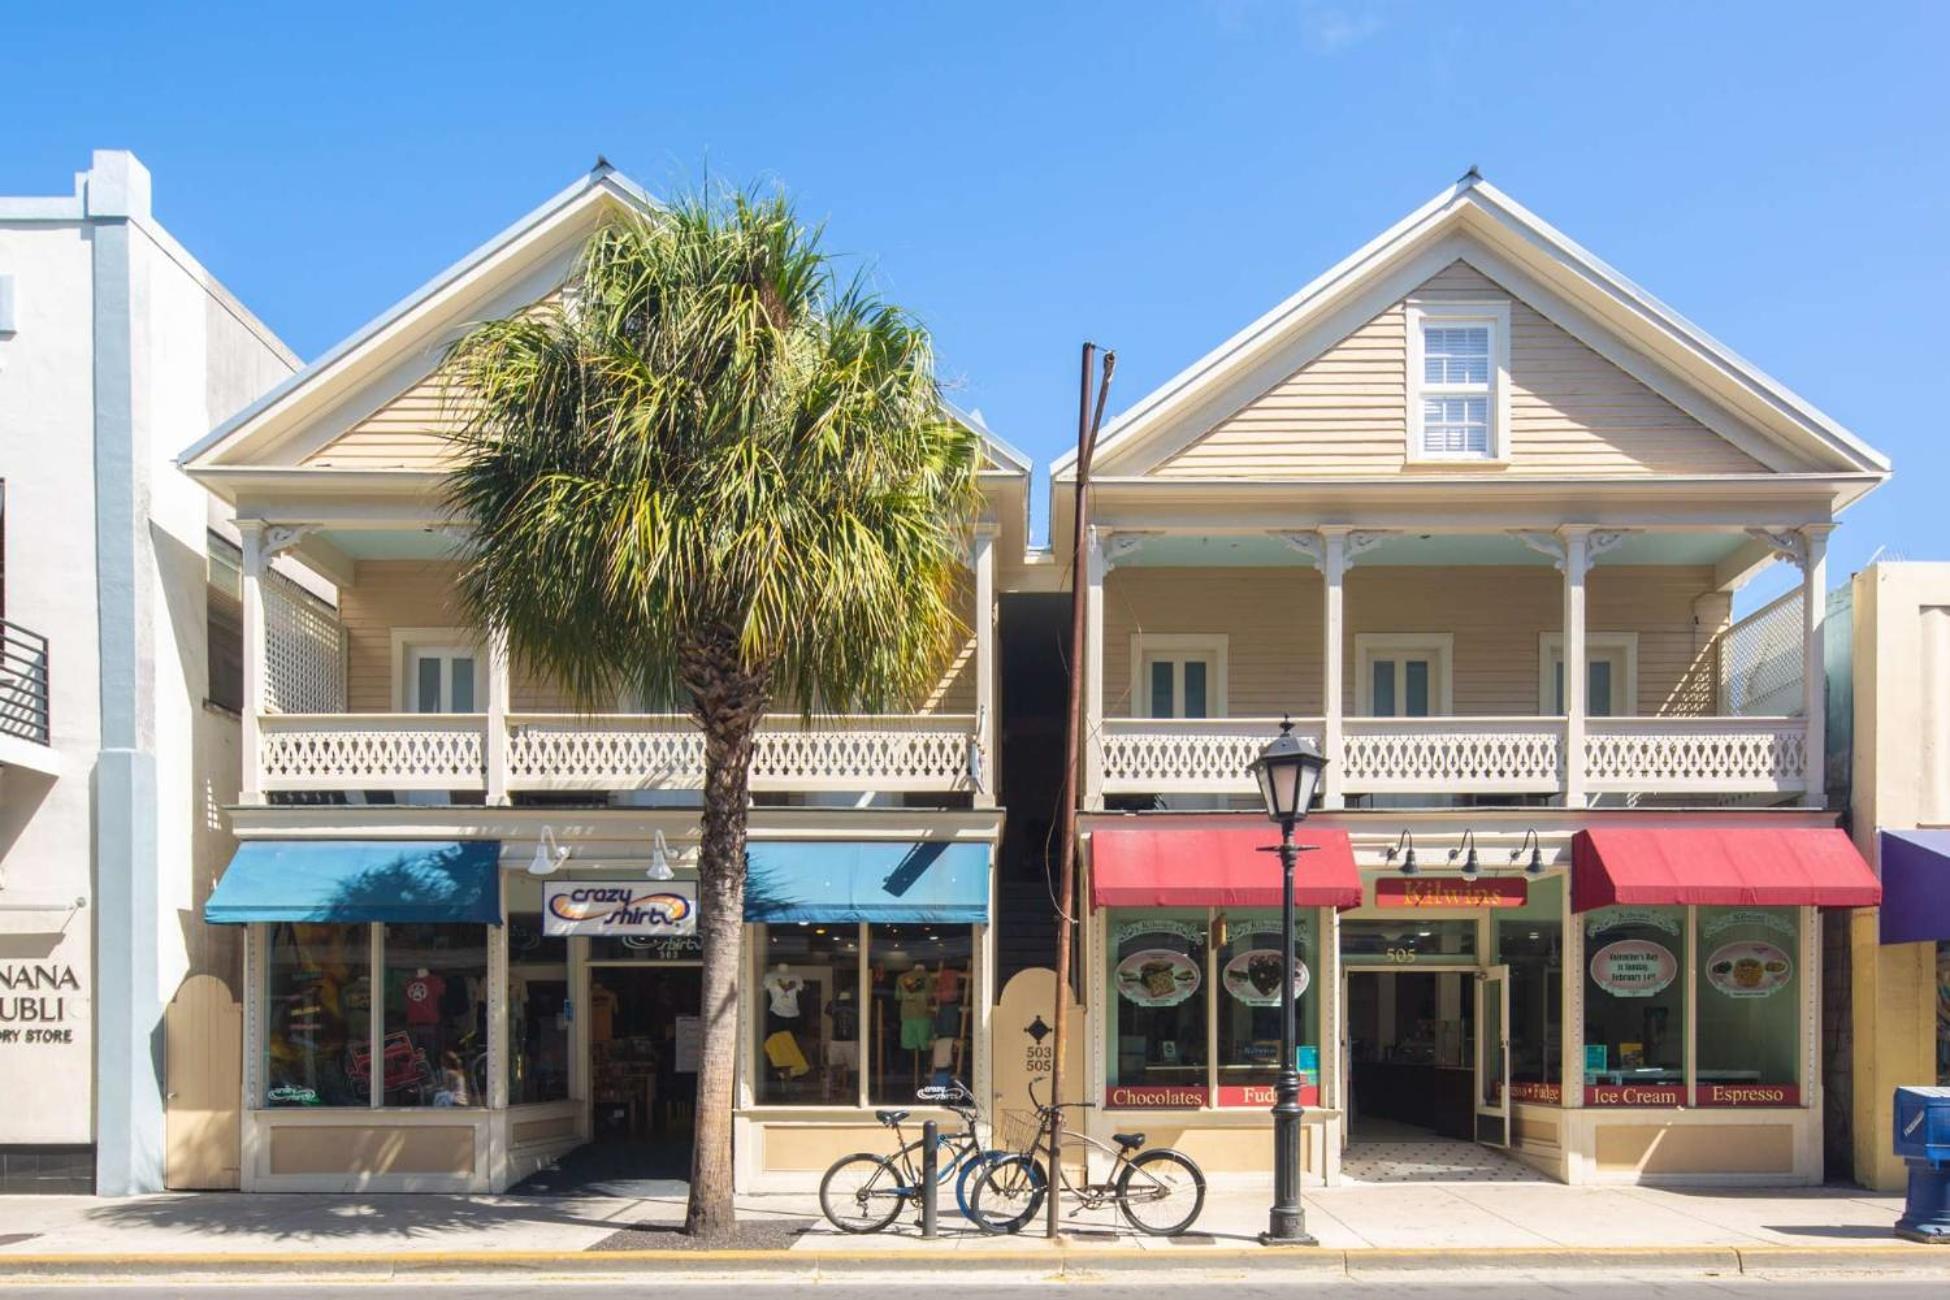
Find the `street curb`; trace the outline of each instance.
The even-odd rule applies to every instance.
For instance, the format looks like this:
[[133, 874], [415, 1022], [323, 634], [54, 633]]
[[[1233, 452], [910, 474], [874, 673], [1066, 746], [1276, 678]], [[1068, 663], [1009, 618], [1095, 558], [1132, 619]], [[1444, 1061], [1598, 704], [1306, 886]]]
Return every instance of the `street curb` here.
[[652, 1269], [660, 1279], [769, 1276], [794, 1278], [936, 1273], [1055, 1277], [1087, 1277], [1134, 1272], [1273, 1274], [1305, 1276], [1495, 1272], [1564, 1273], [1623, 1272], [1704, 1276], [1791, 1272], [1818, 1273], [1925, 1272], [1950, 1276], [1950, 1250], [1895, 1242], [1844, 1246], [1677, 1246], [1465, 1248], [1145, 1248], [1059, 1247], [967, 1251], [908, 1247], [872, 1251], [684, 1250], [611, 1251], [297, 1252], [0, 1255], [0, 1286], [38, 1280], [103, 1283], [158, 1278], [377, 1280], [458, 1276], [558, 1277], [641, 1276]]

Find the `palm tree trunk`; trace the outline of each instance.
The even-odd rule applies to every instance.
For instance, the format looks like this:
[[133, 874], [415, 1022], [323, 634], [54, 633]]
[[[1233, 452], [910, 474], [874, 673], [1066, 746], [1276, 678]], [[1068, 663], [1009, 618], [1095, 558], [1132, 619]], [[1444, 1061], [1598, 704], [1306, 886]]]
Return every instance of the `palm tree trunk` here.
[[732, 640], [720, 639], [715, 647], [687, 656], [685, 677], [704, 738], [705, 766], [700, 842], [698, 931], [702, 956], [702, 1033], [694, 1133], [695, 1142], [685, 1231], [693, 1236], [718, 1237], [734, 1232], [732, 1129], [738, 1053], [737, 989], [741, 963], [749, 781], [754, 738], [769, 698], [764, 677], [740, 666]]

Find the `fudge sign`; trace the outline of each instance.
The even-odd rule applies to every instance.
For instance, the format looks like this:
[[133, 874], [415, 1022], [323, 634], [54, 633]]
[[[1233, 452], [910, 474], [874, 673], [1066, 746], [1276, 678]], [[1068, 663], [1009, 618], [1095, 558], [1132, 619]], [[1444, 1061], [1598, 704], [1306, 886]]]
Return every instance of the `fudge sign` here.
[[0, 1048], [41, 1044], [67, 1044], [75, 1042], [75, 1022], [87, 1013], [80, 999], [81, 986], [74, 967], [66, 963], [29, 962], [0, 962]]

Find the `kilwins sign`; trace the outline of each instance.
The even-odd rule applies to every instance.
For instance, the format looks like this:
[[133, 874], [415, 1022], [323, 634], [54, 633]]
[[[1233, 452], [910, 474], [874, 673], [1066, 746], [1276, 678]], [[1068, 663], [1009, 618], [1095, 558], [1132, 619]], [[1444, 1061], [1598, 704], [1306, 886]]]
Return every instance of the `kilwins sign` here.
[[72, 964], [53, 962], [0, 962], [0, 1047], [74, 1043], [75, 1022], [85, 1012], [79, 979]]

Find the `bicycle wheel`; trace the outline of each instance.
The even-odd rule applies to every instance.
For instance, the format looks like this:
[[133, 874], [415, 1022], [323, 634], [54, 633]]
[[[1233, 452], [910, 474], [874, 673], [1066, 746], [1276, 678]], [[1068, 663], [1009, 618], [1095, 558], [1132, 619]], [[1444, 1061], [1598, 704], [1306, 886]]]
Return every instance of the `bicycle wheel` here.
[[1013, 1234], [1021, 1231], [1035, 1216], [1043, 1201], [1046, 1179], [1036, 1159], [1026, 1153], [1004, 1154], [984, 1166], [975, 1179], [970, 1196], [970, 1216], [984, 1232], [997, 1235]]
[[969, 1221], [976, 1221], [972, 1205], [972, 1191], [976, 1180], [990, 1164], [1009, 1158], [1011, 1153], [994, 1149], [968, 1152], [962, 1159], [956, 1177], [955, 1193], [957, 1205], [962, 1216]]
[[830, 1167], [822, 1179], [819, 1191], [820, 1204], [825, 1217], [841, 1232], [860, 1234], [876, 1232], [884, 1228], [898, 1216], [908, 1197], [893, 1162], [868, 1153], [857, 1153], [843, 1158]]
[[1167, 1148], [1138, 1154], [1125, 1168], [1117, 1184], [1118, 1205], [1125, 1218], [1138, 1230], [1150, 1235], [1175, 1236], [1189, 1228], [1201, 1212], [1206, 1189], [1202, 1172], [1189, 1157]]

